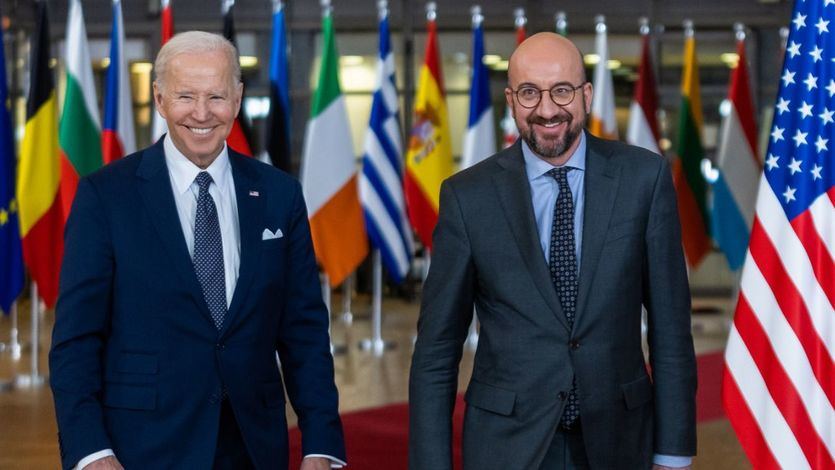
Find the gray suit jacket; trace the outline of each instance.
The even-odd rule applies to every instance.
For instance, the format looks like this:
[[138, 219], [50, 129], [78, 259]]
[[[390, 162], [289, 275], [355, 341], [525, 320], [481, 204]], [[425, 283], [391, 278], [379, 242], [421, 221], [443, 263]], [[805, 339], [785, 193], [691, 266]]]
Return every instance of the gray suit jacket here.
[[[463, 451], [465, 469], [538, 469], [552, 439], [575, 374], [578, 388], [584, 442], [592, 468], [650, 468], [653, 453], [692, 456], [696, 451], [695, 418], [696, 370], [690, 326], [690, 297], [682, 250], [676, 199], [668, 163], [653, 153], [617, 142], [605, 141], [587, 135], [584, 224], [576, 320], [571, 331], [556, 295], [538, 237], [520, 143], [443, 182], [439, 220], [434, 235], [432, 264], [425, 286], [410, 377], [410, 469], [419, 470], [452, 469], [452, 418], [462, 346], [476, 305], [482, 327], [472, 375], [466, 394]], [[647, 307], [651, 374], [647, 370], [641, 344], [641, 305]]]

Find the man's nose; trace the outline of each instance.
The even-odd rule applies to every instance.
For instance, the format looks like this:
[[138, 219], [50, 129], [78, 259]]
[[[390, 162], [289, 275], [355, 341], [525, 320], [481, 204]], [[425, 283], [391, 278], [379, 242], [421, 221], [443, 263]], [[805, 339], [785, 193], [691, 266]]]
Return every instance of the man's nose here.
[[201, 98], [196, 100], [195, 105], [192, 111], [192, 117], [197, 120], [205, 120], [209, 117], [210, 113], [208, 104], [208, 100]]
[[556, 104], [552, 99], [549, 91], [542, 92], [540, 101], [535, 110], [541, 117], [548, 118], [552, 117], [558, 114], [562, 111], [560, 106]]

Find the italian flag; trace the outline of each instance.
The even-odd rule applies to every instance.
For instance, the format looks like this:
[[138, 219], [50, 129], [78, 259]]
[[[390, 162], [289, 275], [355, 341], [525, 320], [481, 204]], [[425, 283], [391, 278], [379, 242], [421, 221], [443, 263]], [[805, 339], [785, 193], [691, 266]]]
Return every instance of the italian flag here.
[[359, 197], [355, 160], [345, 101], [340, 89], [338, 73], [338, 58], [331, 15], [327, 13], [323, 19], [323, 50], [317, 88], [313, 98], [311, 116], [306, 132], [301, 173], [302, 186], [310, 219], [311, 231], [316, 256], [331, 285], [336, 286], [355, 270], [368, 254], [368, 244]]
[[706, 204], [707, 184], [701, 172], [701, 164], [704, 154], [701, 138], [701, 131], [703, 122], [700, 98], [699, 79], [695, 40], [692, 31], [688, 29], [685, 40], [684, 63], [681, 92], [682, 96], [679, 118], [677, 157], [673, 163], [673, 175], [682, 227], [682, 240], [687, 262], [690, 267], [697, 267], [710, 250], [711, 244], [707, 229], [707, 211]]
[[101, 134], [100, 123], [88, 44], [80, 0], [71, 0], [68, 18], [66, 49], [66, 88], [62, 115], [59, 127], [59, 141], [61, 152], [61, 197], [64, 220], [68, 217], [79, 179], [102, 166]]

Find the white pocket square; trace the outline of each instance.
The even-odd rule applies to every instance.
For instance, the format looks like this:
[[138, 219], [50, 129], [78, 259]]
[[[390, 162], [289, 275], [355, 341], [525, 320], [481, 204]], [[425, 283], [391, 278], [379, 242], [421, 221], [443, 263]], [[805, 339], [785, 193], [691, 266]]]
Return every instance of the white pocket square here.
[[275, 232], [270, 231], [268, 228], [265, 228], [262, 234], [262, 240], [269, 240], [282, 238], [284, 236], [282, 231], [279, 227]]

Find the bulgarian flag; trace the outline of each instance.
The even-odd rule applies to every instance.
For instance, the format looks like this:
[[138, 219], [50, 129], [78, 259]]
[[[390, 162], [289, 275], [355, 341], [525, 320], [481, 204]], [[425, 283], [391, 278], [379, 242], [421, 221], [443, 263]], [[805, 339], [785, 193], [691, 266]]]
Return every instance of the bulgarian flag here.
[[615, 97], [611, 72], [608, 67], [609, 61], [607, 30], [604, 16], [600, 15], [596, 17], [596, 34], [595, 45], [596, 53], [599, 59], [594, 70], [594, 96], [591, 113], [589, 120], [589, 131], [594, 135], [601, 138], [614, 140], [618, 139], [618, 132], [615, 114]]
[[364, 259], [368, 252], [368, 244], [358, 189], [357, 171], [345, 100], [340, 89], [338, 71], [338, 58], [330, 10], [326, 9], [323, 21], [323, 48], [317, 88], [312, 101], [311, 119], [307, 125], [301, 172], [301, 180], [310, 220], [312, 238], [317, 259], [332, 286], [339, 285]]
[[706, 204], [707, 184], [701, 172], [701, 164], [704, 154], [701, 138], [701, 133], [703, 122], [700, 98], [698, 67], [696, 56], [696, 48], [692, 24], [687, 22], [685, 28], [684, 69], [682, 77], [682, 98], [679, 116], [678, 142], [676, 151], [677, 157], [673, 163], [673, 175], [682, 227], [682, 240], [687, 262], [690, 267], [697, 267], [712, 247], [707, 229], [707, 209]]
[[63, 235], [64, 223], [59, 191], [60, 169], [60, 152], [58, 144], [57, 119], [57, 104], [54, 82], [49, 65], [49, 52], [50, 40], [46, 7], [46, 2], [36, 2], [36, 22], [32, 41], [30, 67], [30, 85], [24, 133], [21, 145], [17, 184], [17, 195], [24, 261], [47, 308], [53, 307], [57, 299], [60, 265], [63, 254]]
[[[161, 46], [165, 44], [174, 34], [173, 17], [170, 0], [161, 0], [161, 42]], [[152, 141], [155, 142], [168, 132], [167, 123], [157, 111], [153, 112], [152, 133]]]
[[82, 8], [80, 0], [71, 0], [69, 8], [66, 47], [66, 88], [62, 115], [59, 128], [59, 142], [61, 150], [61, 197], [64, 220], [68, 217], [79, 179], [102, 166], [101, 136], [99, 114]]
[[104, 114], [104, 130], [102, 136], [102, 152], [105, 163], [109, 163], [124, 156], [136, 151], [135, 135], [130, 84], [124, 48], [125, 37], [122, 10], [120, 0], [113, 0], [113, 13], [111, 35], [110, 60], [107, 72]]
[[414, 104], [414, 122], [409, 139], [404, 187], [410, 222], [424, 246], [431, 249], [432, 241], [432, 234], [438, 219], [440, 188], [442, 181], [454, 172], [450, 139], [449, 122], [442, 75], [434, 10], [429, 10], [427, 25], [427, 39], [424, 64], [421, 68], [419, 82]]

